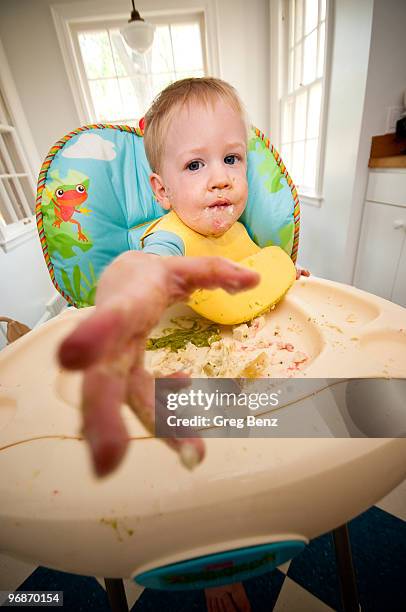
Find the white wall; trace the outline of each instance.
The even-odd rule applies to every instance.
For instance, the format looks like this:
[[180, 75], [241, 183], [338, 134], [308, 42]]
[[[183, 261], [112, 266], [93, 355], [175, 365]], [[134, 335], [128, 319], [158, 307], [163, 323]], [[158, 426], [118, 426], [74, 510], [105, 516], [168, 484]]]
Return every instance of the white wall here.
[[298, 261], [317, 275], [348, 283], [352, 282], [368, 173], [368, 161], [372, 136], [384, 133], [387, 107], [400, 105], [401, 93], [406, 87], [406, 38], [403, 33], [406, 20], [406, 3], [398, 0], [340, 0], [335, 2], [335, 19], [330, 97], [328, 113], [326, 156], [324, 175], [324, 203], [318, 208], [303, 204], [301, 208], [301, 237]]
[[78, 119], [62, 59], [50, 10], [50, 0], [20, 0], [16, 3], [11, 0], [3, 0], [0, 4], [0, 36], [25, 114], [29, 124], [41, 158], [43, 159], [52, 145], [67, 132], [78, 127]]
[[[7, 253], [0, 249], [0, 275], [1, 283], [0, 306], [0, 315], [9, 317], [20, 321], [32, 328], [44, 314], [46, 304], [54, 294], [55, 290], [48, 274], [36, 231], [24, 243]], [[5, 345], [4, 337], [0, 334], [0, 349]]]
[[269, 20], [269, 5], [268, 1], [257, 0], [248, 2], [244, 0], [217, 0], [220, 71], [220, 76], [236, 87], [245, 103], [252, 123], [265, 133], [269, 133], [269, 105], [268, 88], [270, 69]]
[[[47, 271], [40, 244], [34, 231], [28, 240], [18, 247], [6, 254], [0, 248], [0, 279], [8, 278], [9, 287], [12, 291], [2, 291], [1, 300], [1, 315], [19, 319], [27, 325], [32, 326], [37, 322], [44, 312], [44, 306], [43, 299], [49, 300], [55, 291]], [[18, 289], [20, 297], [18, 301], [14, 300], [13, 292]], [[12, 270], [19, 270], [17, 275], [12, 274]], [[27, 310], [27, 303], [31, 306]]]

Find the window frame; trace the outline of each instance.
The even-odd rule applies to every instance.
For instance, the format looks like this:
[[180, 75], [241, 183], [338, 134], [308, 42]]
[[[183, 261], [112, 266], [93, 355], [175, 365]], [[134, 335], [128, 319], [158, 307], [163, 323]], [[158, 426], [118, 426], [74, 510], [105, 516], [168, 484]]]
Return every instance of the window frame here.
[[32, 188], [33, 197], [32, 204], [32, 214], [19, 220], [6, 224], [0, 223], [0, 248], [6, 253], [32, 238], [36, 230], [35, 215], [35, 203], [36, 181], [41, 164], [31, 132], [23, 110], [2, 43], [0, 42], [0, 86], [7, 112], [11, 120], [11, 126], [15, 139], [19, 157], [29, 184]]
[[[289, 0], [270, 0], [271, 57], [275, 58], [271, 64], [270, 100], [271, 104], [271, 132], [276, 146], [280, 151], [281, 143], [282, 115], [282, 102], [288, 93], [289, 29]], [[324, 199], [323, 193], [324, 185], [324, 171], [326, 148], [327, 119], [331, 73], [331, 65], [333, 41], [333, 0], [326, 0], [325, 33], [324, 68], [322, 77], [317, 78], [309, 84], [301, 86], [293, 95], [294, 100], [303, 91], [309, 88], [320, 80], [322, 89], [321, 106], [317, 154], [317, 161], [315, 185], [315, 191], [302, 191], [299, 184], [298, 191], [301, 203], [305, 203], [313, 206], [320, 207]], [[303, 0], [303, 22], [305, 21], [305, 0]]]
[[[91, 123], [92, 111], [83, 93], [83, 87], [87, 87], [87, 78], [85, 83], [81, 74], [81, 68], [78, 64], [78, 57], [72, 32], [72, 28], [76, 29], [83, 23], [98, 23], [128, 22], [131, 5], [119, 1], [113, 5], [106, 0], [99, 0], [99, 2], [76, 2], [68, 4], [57, 4], [50, 7], [71, 89], [79, 119], [81, 125]], [[219, 75], [219, 51], [217, 37], [217, 23], [215, 5], [215, 0], [207, 0], [203, 2], [196, 0], [176, 0], [163, 2], [159, 0], [155, 2], [148, 2], [148, 10], [141, 5], [136, 6], [145, 20], [159, 21], [168, 17], [175, 20], [193, 14], [202, 13], [205, 27], [204, 35], [202, 38], [205, 67], [210, 74]], [[81, 67], [84, 75], [84, 66]]]
[[[92, 97], [89, 86], [89, 82], [82, 56], [79, 40], [79, 33], [85, 31], [97, 31], [123, 27], [128, 20], [109, 19], [105, 20], [80, 21], [70, 25], [70, 30], [76, 61], [77, 68], [79, 73], [79, 85], [84, 105], [87, 110], [87, 123], [94, 123], [102, 121], [97, 119], [95, 110], [92, 101]], [[203, 65], [203, 69], [207, 75], [207, 52], [206, 48], [204, 14], [202, 11], [192, 11], [188, 13], [177, 15], [165, 15], [149, 17], [149, 20], [156, 25], [163, 24], [171, 24], [198, 22], [200, 30], [202, 45]], [[115, 124], [124, 123], [129, 123], [138, 118], [134, 117], [120, 120], [112, 120], [107, 117], [104, 121]]]

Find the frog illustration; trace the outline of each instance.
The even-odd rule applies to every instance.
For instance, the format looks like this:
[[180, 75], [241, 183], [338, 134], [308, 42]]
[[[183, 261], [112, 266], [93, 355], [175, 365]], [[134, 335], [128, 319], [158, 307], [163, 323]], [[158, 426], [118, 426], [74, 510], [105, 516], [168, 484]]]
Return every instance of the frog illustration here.
[[76, 213], [89, 214], [91, 209], [81, 208], [81, 205], [87, 200], [88, 196], [87, 190], [90, 182], [87, 180], [82, 183], [74, 184], [64, 184], [56, 188], [53, 193], [47, 192], [54, 207], [55, 219], [53, 226], [59, 229], [62, 222], [74, 223], [78, 228], [78, 241], [88, 242], [88, 239], [82, 230], [80, 223], [72, 217]]

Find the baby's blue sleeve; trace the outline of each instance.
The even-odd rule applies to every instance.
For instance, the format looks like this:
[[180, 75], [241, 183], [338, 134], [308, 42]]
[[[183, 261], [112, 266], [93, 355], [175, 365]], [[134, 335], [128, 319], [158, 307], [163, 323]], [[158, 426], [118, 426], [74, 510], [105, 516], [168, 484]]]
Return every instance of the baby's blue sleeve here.
[[144, 238], [144, 246], [142, 250], [145, 253], [154, 254], [164, 256], [170, 256], [174, 255], [179, 256], [183, 256], [185, 252], [184, 244], [182, 239], [174, 233], [162, 230], [159, 230]]

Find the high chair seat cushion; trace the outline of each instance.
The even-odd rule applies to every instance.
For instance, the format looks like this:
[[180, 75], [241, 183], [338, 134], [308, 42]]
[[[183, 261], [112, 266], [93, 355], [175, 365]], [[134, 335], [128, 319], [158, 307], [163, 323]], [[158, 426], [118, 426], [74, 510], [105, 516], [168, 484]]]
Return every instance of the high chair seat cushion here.
[[[145, 153], [141, 127], [106, 125], [83, 126], [60, 139], [50, 151], [41, 169], [38, 184], [36, 213], [39, 233], [45, 259], [53, 283], [68, 302], [78, 307], [93, 305], [98, 278], [105, 267], [122, 252], [141, 249], [140, 239], [147, 226], [166, 212], [156, 203], [149, 181], [150, 169]], [[261, 247], [279, 245], [296, 261], [299, 226], [299, 205], [295, 188], [277, 152], [259, 130], [251, 128], [248, 146], [248, 172], [249, 194], [246, 209], [240, 219], [251, 237]]]

